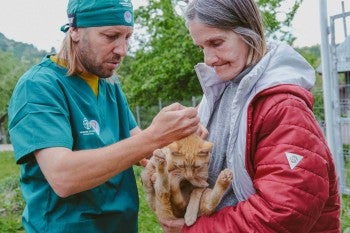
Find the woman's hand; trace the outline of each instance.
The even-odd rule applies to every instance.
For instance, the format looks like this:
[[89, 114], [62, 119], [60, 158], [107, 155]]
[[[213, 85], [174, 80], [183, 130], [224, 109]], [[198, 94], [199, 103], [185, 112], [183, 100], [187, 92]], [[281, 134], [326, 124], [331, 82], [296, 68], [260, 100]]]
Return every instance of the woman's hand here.
[[185, 222], [183, 218], [172, 220], [166, 220], [159, 218], [158, 219], [161, 225], [164, 232], [165, 233], [181, 233], [181, 231], [185, 223]]

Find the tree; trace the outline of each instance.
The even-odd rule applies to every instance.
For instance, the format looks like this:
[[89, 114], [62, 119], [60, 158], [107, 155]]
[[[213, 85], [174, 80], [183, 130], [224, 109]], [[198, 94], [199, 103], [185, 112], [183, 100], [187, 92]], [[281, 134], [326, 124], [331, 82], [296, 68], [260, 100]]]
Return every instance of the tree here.
[[[149, 0], [147, 5], [139, 8], [135, 13], [136, 30], [143, 32], [134, 36], [137, 43], [137, 49], [132, 48], [131, 53], [123, 62], [119, 70], [119, 75], [126, 94], [132, 107], [136, 105], [153, 105], [157, 103], [158, 99], [178, 101], [191, 98], [191, 96], [200, 96], [202, 92], [193, 67], [197, 63], [203, 61], [203, 55], [199, 49], [194, 46], [182, 17], [173, 9], [178, 7], [186, 1], [174, 0]], [[293, 42], [294, 38], [286, 28], [290, 27], [291, 22], [302, 1], [303, 0], [296, 0], [290, 9], [283, 6], [283, 0], [259, 0], [257, 2], [262, 10], [267, 36], [269, 37], [282, 39], [289, 43]], [[279, 21], [277, 15], [281, 12], [283, 7], [285, 8], [285, 20]]]
[[26, 67], [21, 64], [19, 60], [14, 57], [11, 53], [7, 52], [5, 53], [0, 51], [0, 91], [1, 95], [0, 102], [0, 115], [1, 115], [7, 112], [7, 106], [13, 90], [16, 83], [18, 79], [23, 73], [24, 72]]
[[[13, 54], [8, 52], [4, 52], [0, 51], [0, 91], [1, 95], [0, 102], [0, 118], [8, 113], [7, 112], [8, 104], [14, 88], [18, 79], [24, 72], [26, 68], [19, 60], [20, 59], [15, 58]], [[7, 132], [7, 119], [5, 118], [5, 122], [0, 122], [0, 126], [4, 127], [4, 131]], [[0, 131], [2, 131], [3, 129], [0, 128]], [[1, 142], [1, 137], [0, 140]]]
[[258, 0], [257, 3], [260, 9], [261, 10], [267, 37], [270, 38], [279, 40], [284, 41], [292, 45], [296, 38], [293, 35], [290, 31], [292, 21], [303, 0], [291, 0], [293, 1], [287, 0]]
[[149, 42], [139, 39], [139, 48], [132, 57], [128, 57], [124, 60], [119, 72], [124, 89], [132, 105], [151, 105], [156, 104], [159, 98], [166, 100], [178, 100], [189, 99], [192, 95], [201, 95], [201, 88], [195, 75], [193, 66], [202, 60], [202, 55], [200, 50], [194, 46], [185, 26], [183, 19], [176, 13], [170, 0], [150, 0], [148, 5], [137, 10], [135, 17], [136, 21], [144, 28], [147, 28], [147, 33], [150, 37]]

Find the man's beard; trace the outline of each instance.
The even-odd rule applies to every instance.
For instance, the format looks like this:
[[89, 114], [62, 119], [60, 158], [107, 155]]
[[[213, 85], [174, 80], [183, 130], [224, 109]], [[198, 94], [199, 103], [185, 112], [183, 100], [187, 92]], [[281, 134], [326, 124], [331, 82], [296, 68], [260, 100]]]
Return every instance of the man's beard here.
[[[116, 70], [104, 69], [102, 65], [103, 64], [97, 65], [96, 66], [96, 62], [90, 54], [90, 56], [85, 52], [83, 52], [87, 50], [83, 50], [80, 55], [80, 61], [83, 66], [86, 70], [86, 71], [99, 77], [100, 78], [108, 78], [115, 74]], [[120, 60], [120, 58], [119, 56], [111, 60]]]
[[[87, 40], [83, 40], [81, 46], [79, 50], [78, 56], [81, 64], [86, 71], [101, 78], [108, 78], [115, 74], [116, 70], [114, 70], [103, 68], [103, 63], [98, 64], [94, 55], [95, 55], [94, 51], [90, 49], [91, 47], [88, 41]], [[110, 62], [120, 62], [121, 60], [121, 56], [117, 54], [113, 54], [115, 55], [110, 60]]]

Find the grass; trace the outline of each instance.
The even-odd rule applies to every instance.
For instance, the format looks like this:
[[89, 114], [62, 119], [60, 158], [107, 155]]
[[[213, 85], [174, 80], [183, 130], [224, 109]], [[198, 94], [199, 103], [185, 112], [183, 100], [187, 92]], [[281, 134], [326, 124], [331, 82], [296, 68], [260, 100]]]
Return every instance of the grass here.
[[146, 196], [143, 190], [140, 177], [141, 169], [142, 171], [141, 167], [135, 167], [135, 169], [134, 169], [137, 182], [137, 185], [139, 192], [140, 207], [138, 224], [140, 233], [161, 233], [163, 232], [160, 225], [159, 224], [155, 215], [150, 209], [146, 200]]
[[20, 233], [24, 232], [21, 222], [21, 214], [24, 207], [24, 202], [21, 195], [19, 188], [19, 166], [15, 164], [12, 152], [1, 152], [0, 155], [0, 213], [0, 232], [13, 233]]
[[[0, 152], [0, 226], [0, 232], [13, 233], [25, 233], [21, 224], [21, 215], [24, 205], [19, 188], [19, 166], [15, 164], [12, 152]], [[135, 167], [135, 172], [139, 194], [140, 203], [139, 220], [139, 233], [161, 233], [162, 230], [155, 216], [149, 207], [146, 201], [146, 198], [141, 185], [140, 177], [141, 167]], [[342, 200], [342, 213], [341, 217], [343, 233], [350, 233], [350, 196], [343, 195]]]

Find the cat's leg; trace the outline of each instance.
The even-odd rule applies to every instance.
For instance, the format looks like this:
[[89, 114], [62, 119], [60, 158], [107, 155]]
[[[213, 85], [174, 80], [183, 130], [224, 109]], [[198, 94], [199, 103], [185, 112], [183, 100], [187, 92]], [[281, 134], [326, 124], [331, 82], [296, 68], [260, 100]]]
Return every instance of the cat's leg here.
[[154, 176], [156, 176], [156, 169], [154, 163], [154, 158], [152, 157], [149, 161], [146, 166], [141, 173], [141, 178], [142, 184], [144, 188], [146, 195], [147, 200], [152, 210], [155, 211], [155, 192], [152, 180], [153, 175]]
[[230, 185], [233, 178], [233, 174], [232, 173], [229, 169], [226, 169], [220, 172], [213, 189], [206, 189], [203, 194], [202, 197], [200, 205], [200, 214], [209, 215], [214, 212], [215, 209], [220, 202], [226, 190], [229, 186]]
[[165, 154], [160, 150], [155, 150], [153, 156], [154, 156], [155, 166], [157, 171], [156, 176], [155, 184], [154, 185], [156, 200], [156, 213], [158, 217], [162, 217], [164, 219], [175, 219], [175, 217], [172, 210], [170, 199], [170, 190], [168, 177], [168, 173], [166, 169], [166, 165]]
[[190, 199], [188, 205], [186, 209], [186, 212], [184, 217], [186, 225], [189, 226], [193, 225], [197, 219], [199, 211], [201, 197], [205, 188], [195, 188], [192, 192], [190, 196]]
[[178, 209], [183, 210], [185, 209], [187, 205], [187, 201], [184, 197], [180, 187], [180, 184], [182, 180], [176, 175], [169, 174], [171, 180], [170, 185], [171, 192], [172, 194], [171, 200], [172, 202]]

